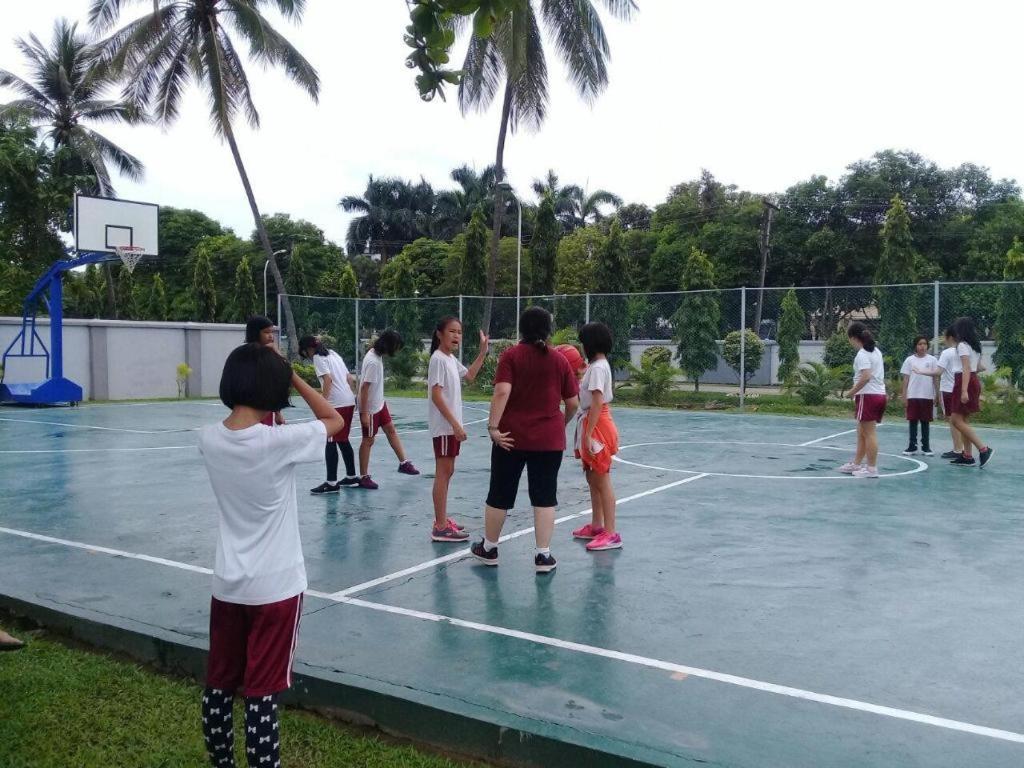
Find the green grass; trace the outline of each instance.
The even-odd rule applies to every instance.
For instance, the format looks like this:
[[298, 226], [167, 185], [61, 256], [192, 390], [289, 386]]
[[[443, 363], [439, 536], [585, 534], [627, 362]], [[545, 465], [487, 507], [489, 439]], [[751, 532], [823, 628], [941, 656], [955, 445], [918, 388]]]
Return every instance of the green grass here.
[[[41, 633], [33, 633], [25, 650], [0, 654], [0, 762], [4, 768], [140, 768], [178, 768], [208, 765], [200, 729], [199, 685], [151, 672], [145, 668], [98, 653], [69, 647]], [[292, 768], [355, 766], [362, 768], [452, 768], [469, 765], [417, 750], [376, 735], [336, 724], [310, 713], [282, 708], [282, 763]], [[244, 738], [236, 740], [236, 765], [245, 767]], [[239, 723], [243, 716], [238, 698], [235, 716]]]

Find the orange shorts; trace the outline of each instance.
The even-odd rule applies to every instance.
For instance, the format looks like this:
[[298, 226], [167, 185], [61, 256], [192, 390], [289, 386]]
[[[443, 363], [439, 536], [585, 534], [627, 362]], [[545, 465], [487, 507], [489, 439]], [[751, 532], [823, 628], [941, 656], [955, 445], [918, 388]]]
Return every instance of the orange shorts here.
[[[577, 424], [575, 457], [580, 459], [585, 470], [606, 474], [610, 473], [613, 457], [619, 450], [619, 438], [616, 426], [612, 418], [609, 407], [604, 404], [598, 416], [598, 421], [594, 429], [590, 445], [586, 445], [585, 435], [589, 414], [582, 414]], [[599, 445], [598, 451], [593, 449]]]

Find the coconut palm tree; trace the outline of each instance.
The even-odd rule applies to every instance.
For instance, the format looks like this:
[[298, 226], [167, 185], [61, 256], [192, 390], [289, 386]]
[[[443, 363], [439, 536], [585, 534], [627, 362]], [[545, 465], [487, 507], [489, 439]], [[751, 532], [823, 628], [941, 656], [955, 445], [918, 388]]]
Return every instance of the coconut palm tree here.
[[624, 204], [620, 197], [608, 191], [599, 189], [589, 193], [577, 186], [568, 187], [566, 210], [559, 216], [568, 232], [591, 224], [601, 222], [605, 217], [601, 208], [607, 205], [617, 210]]
[[577, 185], [561, 185], [559, 178], [553, 169], [549, 169], [544, 179], [535, 179], [531, 187], [539, 199], [543, 200], [545, 195], [550, 195], [556, 216], [560, 217], [572, 211], [572, 197], [577, 194], [577, 190], [582, 191]]
[[105, 32], [115, 27], [123, 9], [133, 3], [152, 4], [152, 11], [114, 32], [98, 46], [99, 56], [123, 79], [125, 96], [131, 103], [150, 106], [160, 124], [169, 125], [178, 117], [182, 95], [191, 80], [207, 94], [214, 134], [227, 141], [251, 209], [258, 238], [268, 259], [275, 284], [280, 295], [290, 338], [297, 331], [281, 274], [235, 138], [233, 124], [240, 112], [251, 127], [258, 128], [261, 119], [252, 98], [245, 65], [233, 38], [240, 38], [248, 44], [250, 58], [261, 65], [281, 67], [287, 76], [317, 102], [321, 83], [315, 69], [282, 34], [275, 30], [262, 11], [275, 7], [286, 20], [300, 22], [306, 0], [91, 0], [89, 18], [95, 30]]
[[62, 18], [55, 21], [52, 40], [49, 49], [34, 35], [15, 41], [30, 65], [31, 77], [27, 80], [5, 70], [0, 70], [0, 85], [14, 89], [22, 98], [0, 106], [0, 116], [24, 115], [33, 125], [47, 129], [45, 133], [55, 152], [54, 175], [95, 177], [95, 187], [81, 190], [111, 196], [114, 192], [108, 165], [113, 165], [124, 176], [137, 181], [144, 176], [144, 167], [141, 161], [89, 126], [90, 123], [131, 123], [139, 120], [139, 114], [127, 102], [104, 99], [103, 94], [113, 83], [110, 73], [98, 64], [88, 36], [78, 33], [77, 25]]
[[457, 189], [444, 191], [437, 194], [436, 203], [434, 236], [448, 241], [464, 230], [478, 206], [490, 209], [493, 205], [495, 178], [493, 166], [488, 166], [480, 173], [466, 164], [451, 171], [450, 177], [459, 185]]
[[[501, 91], [501, 114], [496, 152], [495, 173], [497, 181], [487, 277], [487, 296], [494, 296], [502, 218], [505, 211], [505, 196], [501, 184], [504, 180], [504, 149], [509, 129], [514, 132], [520, 126], [537, 130], [545, 118], [548, 98], [548, 74], [540, 26], [541, 19], [553, 41], [556, 51], [567, 67], [572, 84], [585, 101], [592, 102], [608, 83], [607, 63], [610, 49], [594, 0], [517, 0], [494, 24], [490, 35], [483, 37], [474, 35], [470, 40], [462, 70], [463, 74], [459, 88], [459, 102], [461, 111], [486, 110]], [[615, 17], [628, 20], [638, 8], [634, 0], [601, 0], [601, 4]], [[489, 327], [492, 306], [489, 300], [485, 305], [483, 324], [485, 329]], [[474, 23], [485, 29], [488, 20], [475, 18]], [[479, 10], [476, 15], [491, 13], [490, 7]]]
[[368, 248], [381, 255], [382, 262], [402, 250], [405, 245], [420, 237], [430, 237], [434, 218], [435, 196], [432, 186], [423, 179], [416, 183], [394, 178], [374, 178], [371, 174], [362, 197], [346, 195], [338, 204], [347, 212], [360, 214], [350, 221], [347, 232], [347, 247], [350, 254], [358, 253]]

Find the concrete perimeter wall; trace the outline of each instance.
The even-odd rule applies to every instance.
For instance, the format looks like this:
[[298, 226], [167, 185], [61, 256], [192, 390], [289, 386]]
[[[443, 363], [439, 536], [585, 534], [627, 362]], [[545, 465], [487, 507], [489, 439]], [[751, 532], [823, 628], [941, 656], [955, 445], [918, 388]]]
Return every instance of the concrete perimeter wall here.
[[[177, 397], [176, 367], [181, 363], [188, 363], [193, 372], [187, 383], [187, 395], [192, 396], [217, 396], [222, 365], [230, 351], [244, 340], [244, 325], [218, 324], [66, 319], [63, 328], [65, 376], [81, 385], [86, 400], [115, 400]], [[8, 382], [40, 381], [46, 376], [44, 359], [16, 359], [9, 359], [3, 379]], [[0, 352], [6, 349], [21, 328], [21, 318], [0, 317]], [[38, 318], [36, 330], [48, 348], [50, 331], [48, 318]]]

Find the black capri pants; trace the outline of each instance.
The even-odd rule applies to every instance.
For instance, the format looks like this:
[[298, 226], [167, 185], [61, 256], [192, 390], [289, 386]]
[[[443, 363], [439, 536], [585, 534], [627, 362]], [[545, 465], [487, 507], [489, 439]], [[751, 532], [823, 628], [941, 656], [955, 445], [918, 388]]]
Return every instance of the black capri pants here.
[[563, 457], [563, 451], [505, 450], [496, 445], [492, 445], [490, 484], [486, 502], [488, 506], [506, 511], [514, 507], [524, 466], [527, 472], [530, 503], [535, 507], [557, 507], [557, 493], [558, 475]]

